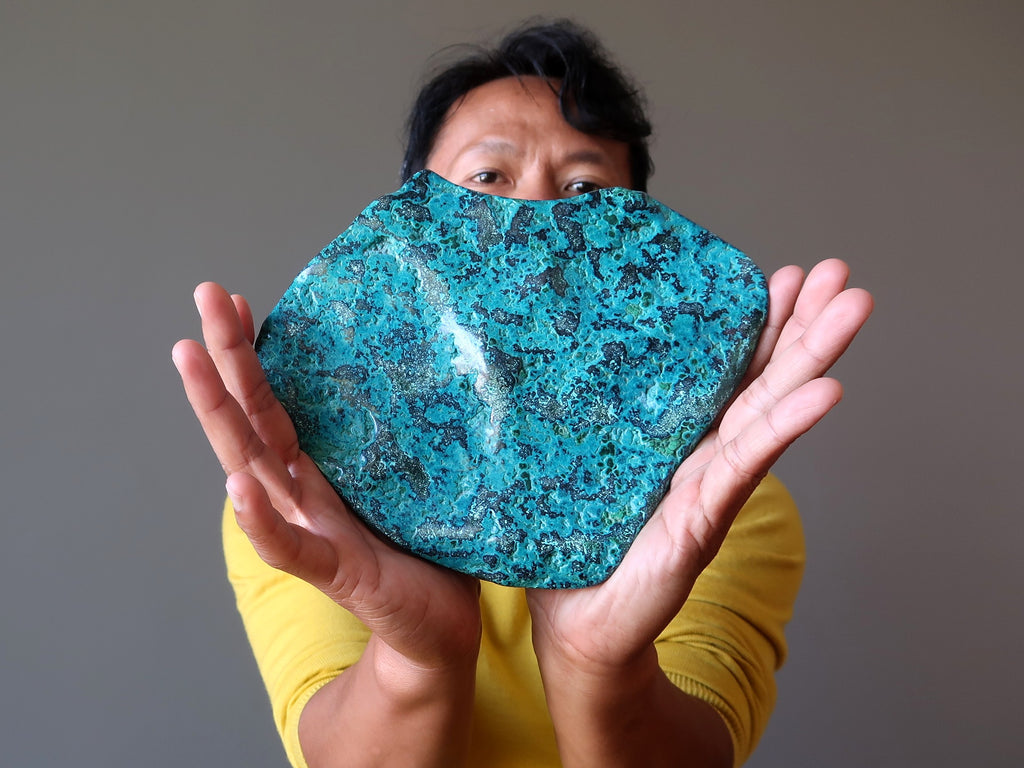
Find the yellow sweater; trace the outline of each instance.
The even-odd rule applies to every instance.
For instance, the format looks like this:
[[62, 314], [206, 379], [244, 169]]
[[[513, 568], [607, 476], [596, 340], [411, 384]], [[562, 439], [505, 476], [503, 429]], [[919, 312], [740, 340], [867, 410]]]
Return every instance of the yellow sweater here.
[[[775, 701], [774, 674], [786, 656], [784, 625], [789, 620], [802, 575], [804, 558], [803, 536], [797, 511], [786, 489], [776, 478], [767, 477], [738, 516], [717, 557], [700, 577], [680, 613], [658, 638], [657, 649], [663, 670], [680, 689], [712, 705], [722, 716], [732, 735], [736, 766], [746, 761], [763, 731]], [[298, 768], [306, 768], [298, 738], [299, 715], [312, 694], [358, 660], [370, 634], [360, 622], [313, 587], [262, 563], [236, 524], [229, 502], [224, 509], [223, 531], [228, 573], [243, 621], [271, 701], [275, 720], [291, 763]], [[479, 658], [470, 765], [491, 768], [554, 768], [560, 764], [531, 639], [531, 624], [523, 590], [482, 583], [483, 635]]]

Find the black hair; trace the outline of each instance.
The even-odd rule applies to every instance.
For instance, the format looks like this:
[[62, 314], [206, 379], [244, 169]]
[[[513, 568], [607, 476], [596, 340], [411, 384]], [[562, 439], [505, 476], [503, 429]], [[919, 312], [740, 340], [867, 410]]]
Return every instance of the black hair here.
[[406, 125], [406, 148], [401, 171], [402, 182], [425, 167], [430, 152], [451, 106], [474, 88], [505, 77], [535, 75], [559, 82], [558, 95], [562, 115], [571, 126], [584, 133], [625, 142], [629, 149], [631, 182], [634, 189], [646, 191], [648, 179], [653, 171], [647, 140], [652, 132], [641, 93], [611, 60], [601, 44], [591, 32], [568, 20], [528, 24], [507, 35], [492, 49], [474, 48], [474, 53], [445, 68], [433, 77], [419, 92]]

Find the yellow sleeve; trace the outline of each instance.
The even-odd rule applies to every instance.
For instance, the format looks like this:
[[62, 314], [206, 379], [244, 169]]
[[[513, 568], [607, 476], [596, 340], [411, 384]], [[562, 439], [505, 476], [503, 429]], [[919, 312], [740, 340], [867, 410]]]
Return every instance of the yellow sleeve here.
[[233, 510], [229, 500], [225, 505], [223, 519], [223, 537], [228, 576], [235, 592], [237, 605], [272, 705], [274, 720], [291, 764], [297, 768], [306, 768], [298, 737], [298, 723], [303, 707], [316, 691], [358, 660], [369, 638], [369, 632], [359, 621], [315, 588], [296, 578], [267, 566], [259, 557], [235, 521]]
[[782, 666], [787, 650], [783, 628], [791, 616], [803, 572], [805, 552], [803, 534], [798, 512], [787, 490], [778, 479], [770, 475], [762, 482], [738, 516], [716, 557], [700, 576], [682, 610], [656, 641], [661, 666], [672, 681], [687, 693], [712, 705], [721, 714], [733, 738], [735, 766], [745, 762], [755, 747], [767, 723], [776, 699], [775, 672]]

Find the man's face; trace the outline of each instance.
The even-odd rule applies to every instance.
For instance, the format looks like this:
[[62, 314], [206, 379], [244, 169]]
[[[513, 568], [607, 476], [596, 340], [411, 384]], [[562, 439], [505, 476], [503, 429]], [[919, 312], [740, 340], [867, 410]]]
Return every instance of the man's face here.
[[493, 81], [471, 90], [450, 109], [427, 160], [426, 167], [451, 182], [484, 193], [520, 199], [556, 199], [574, 196], [599, 188], [631, 185], [628, 147], [625, 143], [582, 133], [568, 124], [561, 115], [556, 95], [547, 81], [534, 75], [519, 79], [511, 77]]

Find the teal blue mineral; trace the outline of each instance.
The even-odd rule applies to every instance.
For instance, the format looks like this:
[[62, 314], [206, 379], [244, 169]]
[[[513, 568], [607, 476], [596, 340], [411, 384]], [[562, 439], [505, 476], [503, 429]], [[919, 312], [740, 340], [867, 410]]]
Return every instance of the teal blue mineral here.
[[424, 170], [397, 191], [374, 202], [300, 273], [263, 325], [256, 347], [272, 387], [295, 423], [302, 446], [354, 512], [379, 534], [410, 552], [453, 569], [505, 585], [563, 588], [598, 584], [611, 574], [663, 495], [672, 473], [712, 423], [745, 371], [767, 313], [766, 281], [756, 266], [735, 248], [645, 194], [615, 187], [564, 200], [528, 201], [475, 194]]

